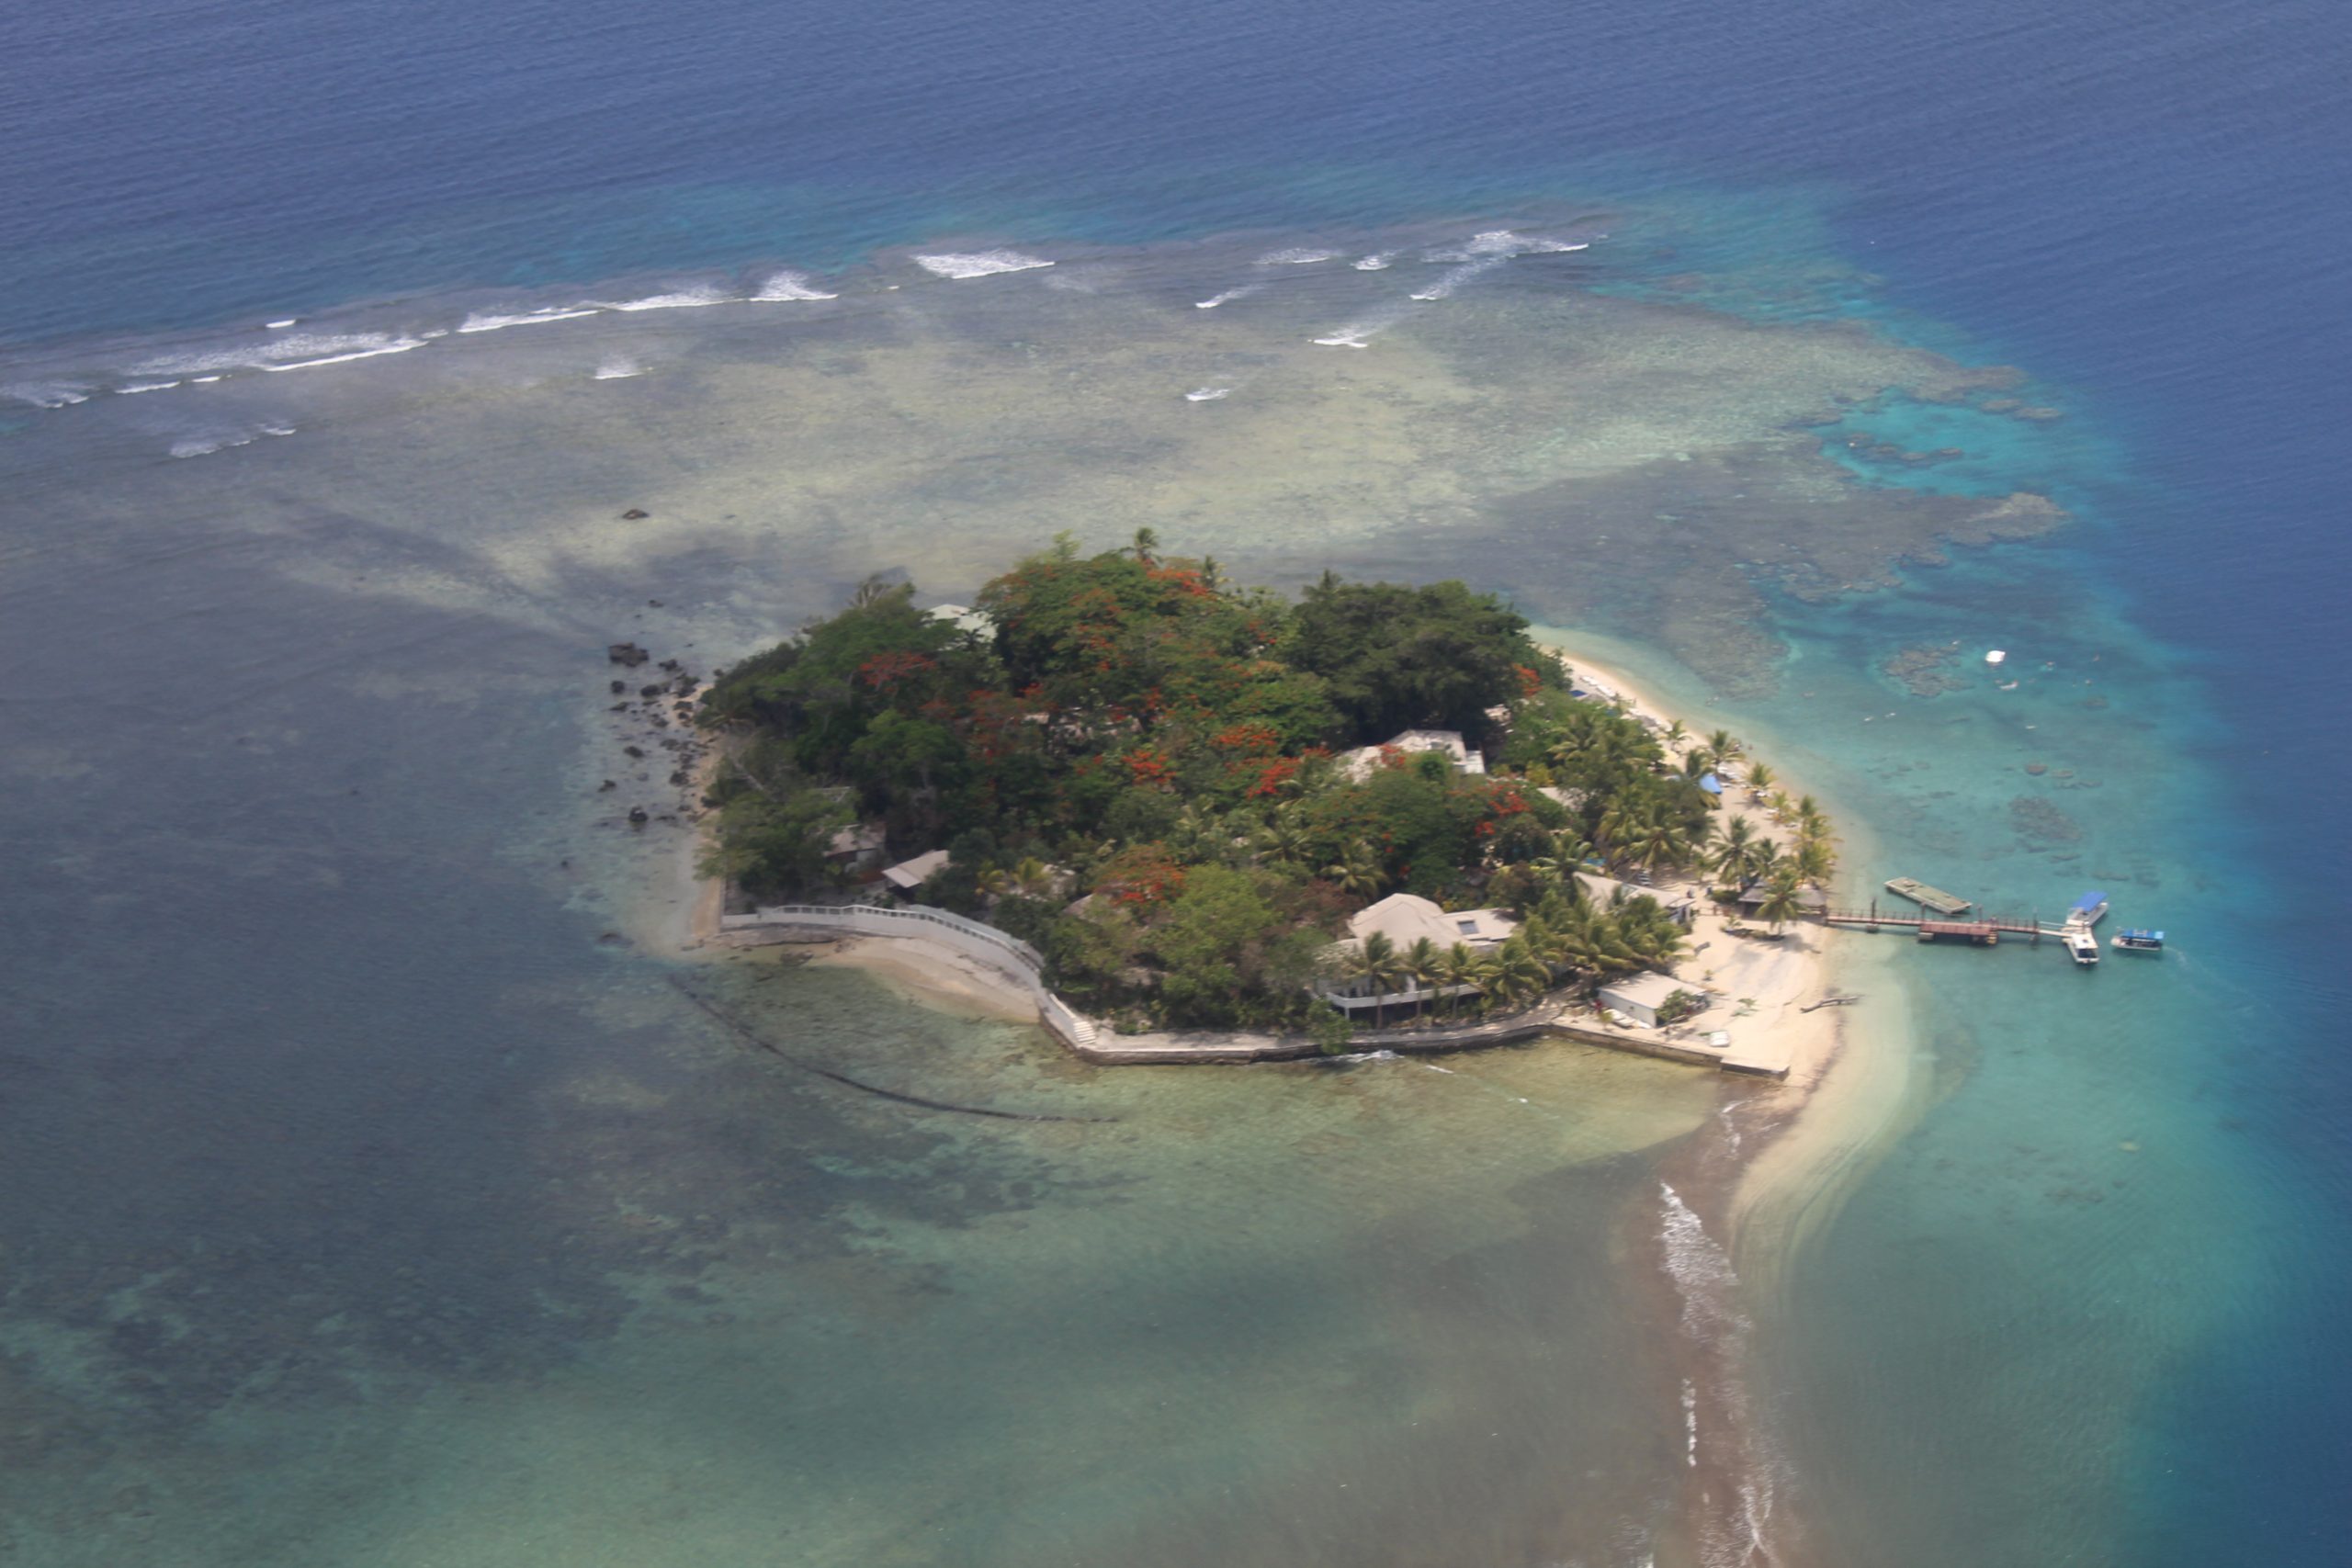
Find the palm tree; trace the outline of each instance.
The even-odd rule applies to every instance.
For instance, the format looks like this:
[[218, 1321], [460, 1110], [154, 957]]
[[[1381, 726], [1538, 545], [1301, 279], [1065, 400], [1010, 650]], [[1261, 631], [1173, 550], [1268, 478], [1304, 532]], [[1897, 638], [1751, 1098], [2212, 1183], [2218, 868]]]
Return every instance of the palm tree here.
[[1296, 823], [1278, 818], [1260, 832], [1257, 844], [1261, 858], [1276, 865], [1295, 865], [1306, 859], [1311, 846], [1309, 833]]
[[1687, 834], [1672, 822], [1652, 819], [1640, 824], [1625, 842], [1623, 849], [1633, 863], [1645, 870], [1655, 871], [1680, 862], [1688, 856], [1690, 847]]
[[1380, 1028], [1384, 1021], [1385, 997], [1404, 976], [1403, 959], [1396, 952], [1391, 940], [1384, 933], [1375, 931], [1364, 939], [1355, 960], [1355, 974], [1370, 985], [1374, 1002], [1374, 1028]]
[[1746, 782], [1750, 789], [1760, 792], [1768, 789], [1776, 782], [1777, 776], [1766, 762], [1757, 761], [1750, 763], [1746, 772]]
[[1793, 860], [1800, 878], [1817, 886], [1824, 885], [1835, 870], [1836, 853], [1825, 838], [1807, 838], [1800, 841]]
[[1789, 797], [1783, 791], [1774, 790], [1767, 796], [1766, 807], [1776, 821], [1784, 820], [1792, 809]]
[[1351, 846], [1343, 859], [1325, 868], [1324, 874], [1329, 877], [1346, 893], [1367, 897], [1377, 892], [1385, 881], [1385, 874], [1369, 844], [1362, 840]]
[[1745, 817], [1730, 816], [1718, 820], [1714, 852], [1709, 863], [1710, 867], [1719, 875], [1733, 877], [1738, 874], [1753, 840], [1754, 830], [1752, 822]]
[[[1439, 977], [1441, 985], [1450, 990], [1453, 987], [1476, 985], [1480, 971], [1478, 956], [1464, 943], [1456, 942], [1448, 948], [1441, 957]], [[1458, 994], [1446, 997], [1447, 1014], [1450, 1021], [1454, 1016], [1459, 999]]]
[[1757, 910], [1758, 917], [1769, 921], [1775, 931], [1781, 931], [1788, 920], [1801, 911], [1798, 899], [1799, 883], [1793, 871], [1785, 870], [1772, 878]]
[[1782, 859], [1779, 846], [1770, 839], [1755, 840], [1748, 847], [1747, 856], [1740, 868], [1743, 877], [1749, 882], [1770, 878], [1776, 874]]
[[1719, 761], [1738, 754], [1742, 749], [1741, 743], [1727, 729], [1718, 728], [1708, 735], [1705, 739], [1705, 748]]
[[1668, 723], [1659, 737], [1662, 745], [1670, 750], [1679, 747], [1689, 739], [1690, 733], [1682, 720], [1677, 718]]
[[1053, 878], [1051, 868], [1034, 855], [1023, 858], [1011, 869], [1010, 879], [1012, 889], [1023, 897], [1041, 897], [1050, 890]]
[[[1430, 938], [1425, 936], [1416, 940], [1401, 955], [1400, 962], [1404, 972], [1417, 991], [1430, 990], [1437, 984], [1444, 964], [1443, 953]], [[1424, 1000], [1418, 1004], [1425, 1010], [1428, 1003]]]
[[1827, 829], [1827, 818], [1813, 796], [1808, 794], [1801, 796], [1796, 803], [1794, 809], [1803, 829], [1808, 835], [1826, 836]]
[[1013, 889], [1013, 874], [1001, 867], [989, 866], [983, 869], [977, 879], [976, 891], [982, 899], [1001, 898]]
[[1493, 990], [1503, 1005], [1515, 1007], [1532, 1000], [1550, 987], [1551, 969], [1522, 937], [1515, 933], [1498, 949], [1493, 959], [1492, 979]]

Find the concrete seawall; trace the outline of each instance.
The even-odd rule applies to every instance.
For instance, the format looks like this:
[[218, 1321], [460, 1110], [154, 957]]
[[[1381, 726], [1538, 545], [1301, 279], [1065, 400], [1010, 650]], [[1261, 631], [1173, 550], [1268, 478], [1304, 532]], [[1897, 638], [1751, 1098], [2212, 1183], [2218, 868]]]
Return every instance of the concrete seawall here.
[[[989, 968], [1035, 1002], [1040, 1024], [1080, 1058], [1102, 1066], [1273, 1062], [1316, 1058], [1320, 1048], [1307, 1036], [1193, 1030], [1119, 1035], [1097, 1027], [1044, 984], [1042, 957], [1030, 945], [986, 925], [943, 910], [856, 906], [795, 905], [772, 907], [721, 919], [720, 939], [734, 947], [752, 947], [851, 937], [881, 937], [933, 944]], [[1665, 1035], [1651, 1030], [1611, 1030], [1568, 1022], [1566, 1004], [1550, 1003], [1515, 1017], [1454, 1028], [1364, 1031], [1350, 1044], [1351, 1053], [1387, 1049], [1401, 1054], [1441, 1054], [1556, 1038], [1734, 1072], [1777, 1078], [1787, 1075], [1787, 1063], [1749, 1059], [1699, 1037]]]

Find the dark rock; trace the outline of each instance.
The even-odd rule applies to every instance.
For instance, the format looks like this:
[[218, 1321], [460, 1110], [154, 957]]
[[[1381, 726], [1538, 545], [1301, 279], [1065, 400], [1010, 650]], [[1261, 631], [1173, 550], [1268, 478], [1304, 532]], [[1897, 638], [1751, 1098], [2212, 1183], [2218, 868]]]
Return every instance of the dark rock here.
[[628, 813], [628, 820], [633, 826], [641, 827], [649, 821], [649, 813], [640, 806], [633, 806]]
[[640, 508], [633, 507], [621, 513], [622, 520], [628, 521], [637, 521], [645, 520], [650, 516], [650, 513]]
[[610, 779], [605, 779], [599, 786], [599, 793], [612, 791], [616, 787], [616, 782]]
[[663, 602], [658, 599], [649, 599], [648, 604], [648, 607], [662, 607]]
[[661, 660], [657, 667], [664, 671], [674, 672], [678, 671], [681, 667], [679, 661], [674, 659]]
[[618, 695], [625, 694], [627, 688], [626, 681], [615, 680], [610, 682], [609, 688], [612, 694]]
[[657, 684], [642, 686], [639, 694], [644, 698], [652, 698], [661, 695], [664, 688]]
[[684, 770], [675, 770], [669, 776], [668, 782], [674, 786], [684, 786], [689, 781], [689, 774]]
[[643, 758], [646, 752], [640, 748], [633, 744], [623, 749], [626, 755], [634, 758]]
[[649, 660], [650, 654], [632, 641], [608, 646], [608, 659], [613, 662], [633, 668]]

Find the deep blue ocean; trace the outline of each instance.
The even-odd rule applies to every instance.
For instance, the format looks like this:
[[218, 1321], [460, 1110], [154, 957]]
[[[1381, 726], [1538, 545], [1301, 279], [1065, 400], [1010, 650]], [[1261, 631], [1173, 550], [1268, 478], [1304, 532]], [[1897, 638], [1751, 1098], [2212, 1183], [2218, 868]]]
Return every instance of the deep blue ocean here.
[[[2352, 665], [2341, 378], [2351, 357], [2352, 17], [2306, 0], [2237, 10], [2180, 4], [1661, 6], [1252, 4], [804, 6], [414, 0], [369, 6], [104, 0], [20, 14], [0, 62], [0, 351], [19, 378], [0, 412], [0, 596], [18, 690], [0, 699], [0, 740], [28, 758], [73, 729], [55, 691], [111, 733], [171, 733], [178, 710], [141, 699], [141, 636], [236, 618], [235, 558], [209, 558], [204, 585], [130, 611], [65, 672], [28, 582], [113, 571], [121, 534], [77, 513], [54, 460], [10, 456], [83, 412], [50, 378], [273, 319], [375, 312], [786, 265], [824, 279], [912, 244], [1159, 247], [1245, 235], [1355, 234], [1540, 209], [1604, 231], [1628, 208], [1673, 212], [1671, 247], [1641, 270], [1785, 279], [1730, 306], [1763, 320], [1849, 315], [1969, 364], [2017, 364], [2066, 404], [2069, 436], [2022, 458], [2078, 520], [2053, 542], [2001, 547], [1840, 606], [1778, 605], [1778, 632], [1800, 657], [1881, 648], [1908, 622], [1959, 638], [2007, 613], [2087, 656], [2104, 638], [2156, 750], [2109, 789], [2174, 790], [2140, 827], [2154, 860], [2200, 867], [2199, 886], [2167, 874], [2160, 919], [2201, 931], [2196, 978], [2101, 1044], [2107, 1069], [2158, 1075], [2181, 1114], [2224, 1134], [2232, 1279], [2217, 1288], [2211, 1258], [2143, 1251], [2113, 1274], [2119, 1292], [2210, 1294], [2224, 1304], [2142, 1367], [2131, 1388], [2121, 1524], [2064, 1562], [2335, 1563], [2345, 1558], [2352, 1368], [2334, 1348], [2352, 1273], [2352, 1077], [2335, 924], [2352, 851], [2333, 791], [2352, 771], [2342, 682]], [[119, 949], [98, 963], [82, 943], [143, 936], [175, 906], [99, 918], [137, 887], [62, 889], [46, 819], [8, 811], [25, 901], [0, 989], [9, 1072], [35, 1077], [86, 1055], [107, 1063], [84, 1087], [122, 1107], [142, 1069], [96, 992], [232, 1019], [221, 987], [285, 987], [279, 1006], [309, 1016], [304, 957], [248, 983], [224, 927], [175, 942], [183, 984], [149, 996]], [[1890, 1155], [1788, 1290], [1797, 1302], [1936, 1299], [1933, 1161], [2035, 1101], [1998, 1098], [2007, 1048], [2096, 1026], [1988, 992], [1908, 1153]], [[1996, 1318], [1999, 1256], [1970, 1220], [1968, 1320], [1844, 1325], [1964, 1382], [2037, 1335], [2034, 1308]], [[2064, 1513], [2064, 1497], [1987, 1483], [1928, 1436], [1908, 1474], [1950, 1495], [1842, 1544], [1938, 1541], [1951, 1562], [2034, 1560], [1995, 1529], [1983, 1556], [1940, 1529], [1975, 1506]], [[1846, 1483], [1860, 1490], [1916, 1427], [1999, 1447], [1997, 1410], [1954, 1416], [1881, 1404]], [[106, 1213], [136, 1211], [104, 1173], [47, 1148], [8, 1183], [62, 1215], [99, 1183]], [[189, 778], [207, 823], [259, 844], [275, 831], [226, 772]], [[1873, 763], [1788, 700], [1762, 708], [1774, 731], [1861, 779]], [[537, 974], [558, 942], [500, 923], [481, 933], [514, 971]], [[421, 1080], [347, 1115], [392, 1148]], [[222, 664], [220, 680], [266, 689], [297, 636]], [[70, 1243], [63, 1223], [1, 1239], [9, 1274]], [[2109, 1238], [2124, 1253], [2200, 1233], [2109, 1213]], [[430, 908], [433, 877], [391, 857], [372, 889]], [[2141, 1306], [2118, 1296], [2067, 1328], [2129, 1340]], [[1805, 265], [1830, 258], [1871, 280], [1850, 299], [1809, 291]], [[278, 1072], [266, 1056], [209, 1086], [207, 1115]], [[352, 621], [353, 657], [404, 658], [400, 636]], [[24, 1328], [0, 1349], [56, 1363], [66, 1343]], [[732, 1542], [704, 1561], [801, 1561], [788, 1547]], [[420, 1034], [464, 1030], [447, 998], [417, 1002]], [[1839, 1359], [1816, 1344], [1784, 1364], [1829, 1387]], [[495, 859], [488, 832], [434, 851], [449, 866]], [[544, 692], [515, 698], [518, 725], [560, 728]], [[984, 1560], [901, 1540], [891, 1562]], [[485, 1166], [467, 1190], [494, 1207], [506, 1179]], [[399, 995], [344, 976], [352, 1008]], [[180, 1184], [192, 1168], [164, 1165], [120, 1179]], [[223, 1509], [264, 1509], [224, 1471]], [[540, 893], [519, 871], [500, 896], [520, 908]], [[455, 1093], [499, 1095], [496, 1065]], [[937, 1155], [871, 1150], [876, 1170]], [[97, 445], [89, 462], [156, 462]], [[1835, 1397], [1873, 1406], [1862, 1377]], [[343, 624], [311, 608], [305, 637]]]

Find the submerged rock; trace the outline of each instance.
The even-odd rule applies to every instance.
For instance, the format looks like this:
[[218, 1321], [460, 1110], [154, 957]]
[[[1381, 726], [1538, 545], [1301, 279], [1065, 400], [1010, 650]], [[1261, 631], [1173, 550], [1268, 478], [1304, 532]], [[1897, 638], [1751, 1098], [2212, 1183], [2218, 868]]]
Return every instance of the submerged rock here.
[[610, 661], [632, 668], [647, 662], [650, 656], [647, 651], [632, 641], [608, 645], [608, 658]]

